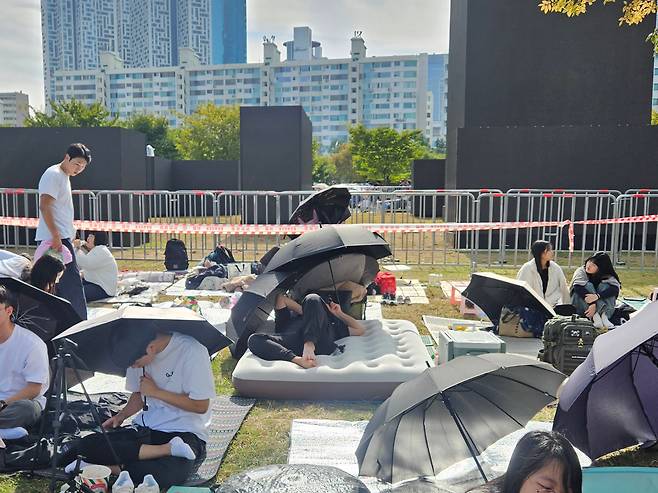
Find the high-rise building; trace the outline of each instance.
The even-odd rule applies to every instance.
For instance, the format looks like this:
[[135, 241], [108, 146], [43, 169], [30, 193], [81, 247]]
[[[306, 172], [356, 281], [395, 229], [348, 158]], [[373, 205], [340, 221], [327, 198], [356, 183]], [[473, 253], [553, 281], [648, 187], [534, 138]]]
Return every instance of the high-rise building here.
[[212, 64], [223, 64], [246, 63], [247, 57], [246, 12], [246, 0], [212, 0], [211, 9], [212, 56], [211, 60]]
[[123, 66], [120, 59], [104, 53], [102, 70], [62, 71], [55, 73], [58, 100], [76, 99], [89, 103], [99, 100], [113, 115], [123, 119], [135, 113], [147, 113], [166, 116], [173, 126], [180, 124], [180, 115], [190, 114], [201, 104], [257, 106], [302, 105], [313, 123], [313, 134], [324, 150], [348, 139], [348, 126], [361, 123], [369, 127], [387, 127], [399, 130], [419, 129], [431, 142], [436, 122], [433, 116], [435, 97], [445, 106], [445, 76], [431, 79], [429, 73], [429, 54], [367, 57], [365, 41], [359, 34], [351, 38], [350, 58], [328, 59], [313, 51], [314, 44], [309, 28], [295, 30], [294, 47], [286, 46], [294, 55], [293, 59], [282, 60], [280, 51], [272, 39], [266, 39], [263, 45], [263, 63], [200, 65], [192, 49], [179, 49], [180, 64], [168, 67], [130, 68]]
[[0, 93], [0, 125], [5, 126], [19, 127], [24, 125], [24, 120], [29, 116], [29, 100], [28, 95], [21, 92], [10, 92], [8, 93]]
[[246, 62], [246, 0], [41, 0], [45, 97], [48, 105], [55, 92], [54, 71], [89, 70], [100, 68], [100, 53], [105, 52], [115, 53], [122, 61], [125, 67], [157, 67], [174, 66], [180, 63], [178, 56], [180, 48], [190, 48], [196, 53], [201, 64]]
[[438, 140], [445, 140], [447, 124], [447, 89], [448, 67], [448, 54], [434, 54], [428, 56], [428, 86], [432, 96], [432, 114], [431, 135], [430, 142], [431, 146], [435, 146]]

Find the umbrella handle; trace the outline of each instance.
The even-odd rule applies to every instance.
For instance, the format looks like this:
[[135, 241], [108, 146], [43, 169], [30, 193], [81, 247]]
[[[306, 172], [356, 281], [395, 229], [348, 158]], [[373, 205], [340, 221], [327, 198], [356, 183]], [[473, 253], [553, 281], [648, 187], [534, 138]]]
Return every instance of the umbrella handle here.
[[[143, 398], [143, 403], [142, 410], [144, 411], [148, 411], [149, 407], [148, 408], [147, 400], [146, 396], [142, 396]], [[142, 367], [143, 376], [145, 376], [145, 369], [146, 368]]]

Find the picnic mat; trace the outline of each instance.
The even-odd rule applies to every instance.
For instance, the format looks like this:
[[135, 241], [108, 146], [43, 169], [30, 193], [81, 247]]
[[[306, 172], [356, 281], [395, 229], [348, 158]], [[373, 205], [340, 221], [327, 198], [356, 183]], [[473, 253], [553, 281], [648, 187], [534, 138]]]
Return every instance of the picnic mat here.
[[[461, 304], [461, 293], [465, 290], [469, 283], [468, 281], [441, 281], [440, 284], [443, 293], [447, 299], [451, 301], [452, 304]], [[454, 299], [453, 298], [453, 287], [455, 288]]]
[[383, 320], [382, 307], [381, 302], [375, 301], [368, 301], [366, 306], [365, 317], [366, 320]]
[[234, 294], [225, 291], [213, 290], [197, 290], [185, 289], [185, 278], [182, 278], [166, 289], [164, 295], [177, 297], [180, 296], [190, 296], [202, 298], [225, 297], [230, 297]]
[[118, 274], [118, 279], [135, 279], [146, 282], [165, 282], [172, 284], [175, 280], [176, 276], [176, 272], [168, 271], [125, 271]]
[[222, 461], [229, 445], [247, 415], [255, 403], [255, 399], [230, 396], [217, 396], [212, 403], [212, 418], [206, 450], [206, 455], [202, 462], [200, 457], [195, 465], [196, 472], [186, 481], [186, 486], [202, 485], [214, 481]]
[[[92, 302], [94, 304], [136, 303], [152, 303], [156, 297], [167, 289], [172, 284], [169, 282], [150, 282], [133, 280], [138, 283], [147, 285], [149, 288], [135, 295], [123, 294], [119, 294], [116, 296]], [[130, 278], [121, 282], [119, 286], [119, 293], [125, 288], [130, 286]]]
[[411, 267], [407, 265], [403, 264], [386, 264], [382, 265], [383, 270], [384, 269], [391, 272], [402, 272], [411, 270]]
[[424, 288], [418, 279], [397, 279], [396, 297], [400, 296], [404, 297], [408, 296], [411, 300], [411, 304], [430, 304]]
[[[354, 454], [368, 421], [356, 421], [318, 420], [310, 419], [308, 420], [293, 420], [291, 430], [291, 443], [287, 462], [294, 465], [303, 463], [334, 466], [354, 475], [358, 475], [358, 465]], [[552, 423], [531, 421], [526, 427], [503, 438], [486, 449], [481, 456], [481, 462], [487, 476], [492, 478], [500, 475], [506, 471], [512, 452], [518, 441], [526, 432], [533, 430], [551, 431]], [[436, 484], [457, 492], [464, 492], [481, 484], [481, 477], [473, 460], [468, 459], [459, 462], [441, 472], [436, 478]], [[372, 478], [360, 478], [374, 492], [383, 492], [388, 491], [387, 485]], [[578, 456], [582, 466], [588, 466], [591, 462], [585, 455], [578, 451]]]

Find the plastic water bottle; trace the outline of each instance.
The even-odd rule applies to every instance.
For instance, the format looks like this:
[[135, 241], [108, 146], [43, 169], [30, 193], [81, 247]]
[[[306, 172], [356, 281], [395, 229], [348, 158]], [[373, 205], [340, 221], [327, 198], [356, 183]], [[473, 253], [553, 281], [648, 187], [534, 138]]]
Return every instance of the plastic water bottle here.
[[160, 488], [158, 484], [152, 475], [150, 474], [144, 476], [143, 481], [135, 490], [135, 493], [160, 493]]
[[112, 488], [112, 493], [134, 493], [134, 484], [128, 472], [129, 471], [121, 471], [116, 482], [114, 484]]

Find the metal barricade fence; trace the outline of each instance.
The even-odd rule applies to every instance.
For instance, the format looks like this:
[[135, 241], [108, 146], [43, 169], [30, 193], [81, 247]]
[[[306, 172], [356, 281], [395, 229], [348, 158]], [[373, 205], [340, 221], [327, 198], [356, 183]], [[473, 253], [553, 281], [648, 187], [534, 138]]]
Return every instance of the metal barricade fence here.
[[533, 242], [538, 239], [544, 239], [552, 243], [558, 256], [566, 254], [568, 267], [585, 258], [588, 252], [613, 249], [616, 242], [616, 230], [614, 224], [600, 225], [575, 224], [574, 229], [576, 242], [574, 252], [569, 251], [568, 231], [559, 223], [592, 220], [604, 220], [616, 217], [616, 201], [621, 192], [612, 190], [522, 189], [512, 189], [504, 193], [492, 192], [479, 194], [476, 206], [476, 222], [537, 222], [552, 223], [541, 227], [492, 230], [477, 235], [476, 240], [477, 260], [490, 265], [503, 265], [518, 266], [527, 261], [530, 248]]
[[[655, 269], [658, 267], [658, 228], [656, 222], [639, 222], [637, 223], [624, 223], [616, 224], [618, 243], [614, 251], [614, 260], [617, 265], [626, 265], [632, 268], [644, 269], [649, 266]], [[629, 217], [653, 215], [658, 214], [658, 189], [635, 189], [628, 191], [617, 198], [617, 217]]]

